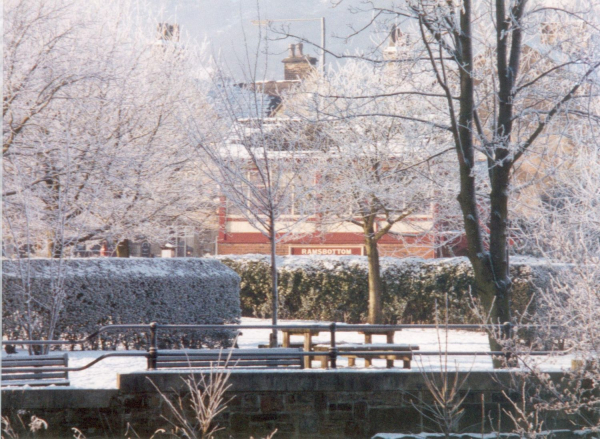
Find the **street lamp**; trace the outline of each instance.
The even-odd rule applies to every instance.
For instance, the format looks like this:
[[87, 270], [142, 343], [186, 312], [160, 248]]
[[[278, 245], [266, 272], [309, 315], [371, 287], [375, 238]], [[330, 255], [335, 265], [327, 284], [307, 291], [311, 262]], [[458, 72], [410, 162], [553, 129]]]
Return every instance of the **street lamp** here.
[[287, 22], [310, 21], [320, 21], [321, 25], [321, 70], [324, 75], [325, 73], [325, 52], [326, 54], [325, 46], [326, 42], [325, 33], [325, 17], [318, 18], [294, 19], [275, 19], [253, 20], [251, 21], [253, 25], [262, 26], [268, 26], [274, 22]]

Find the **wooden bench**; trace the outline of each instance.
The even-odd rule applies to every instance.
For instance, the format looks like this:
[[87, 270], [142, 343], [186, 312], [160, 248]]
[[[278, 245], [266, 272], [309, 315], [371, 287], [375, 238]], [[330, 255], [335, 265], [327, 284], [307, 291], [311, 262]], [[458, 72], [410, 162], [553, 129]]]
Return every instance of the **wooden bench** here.
[[289, 367], [304, 368], [302, 350], [298, 348], [240, 349], [207, 349], [185, 350], [157, 350], [156, 369], [174, 368], [178, 369], [223, 367], [250, 368], [268, 368]]
[[[302, 349], [305, 343], [301, 342], [292, 342], [287, 346], [284, 347], [290, 348], [295, 348]], [[272, 347], [268, 344], [264, 343], [258, 345], [258, 348], [265, 349], [269, 349]], [[283, 344], [279, 343], [277, 347], [280, 348], [284, 348]]]
[[32, 356], [18, 355], [14, 355], [2, 356], [1, 386], [47, 386], [51, 385], [64, 386], [70, 385], [67, 368], [68, 368], [68, 354], [60, 355], [36, 355]]
[[[372, 363], [372, 359], [385, 359], [387, 368], [394, 367], [394, 360], [403, 360], [403, 366], [406, 370], [411, 368], [410, 364], [413, 356], [412, 351], [420, 348], [414, 345], [386, 344], [341, 344], [337, 346], [338, 355], [348, 357], [348, 366], [355, 366], [355, 358], [361, 358], [365, 359], [365, 366], [370, 367]], [[314, 351], [329, 351], [330, 346], [326, 345], [316, 345]], [[371, 352], [387, 352], [383, 354], [379, 353], [369, 353]]]

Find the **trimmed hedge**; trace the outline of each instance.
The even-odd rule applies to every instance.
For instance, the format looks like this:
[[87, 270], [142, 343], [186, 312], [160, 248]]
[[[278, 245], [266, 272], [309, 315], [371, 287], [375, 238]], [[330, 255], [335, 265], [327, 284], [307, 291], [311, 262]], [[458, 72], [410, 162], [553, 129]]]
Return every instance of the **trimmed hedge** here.
[[[240, 318], [239, 279], [237, 274], [216, 260], [191, 258], [182, 259], [87, 258], [63, 260], [61, 265], [57, 260], [43, 259], [34, 259], [23, 261], [4, 260], [2, 280], [3, 296], [3, 333], [10, 339], [27, 338], [22, 326], [23, 308], [23, 292], [28, 284], [35, 298], [34, 309], [38, 328], [48, 328], [49, 313], [45, 307], [51, 300], [50, 291], [62, 282], [61, 290], [65, 295], [64, 306], [56, 326], [55, 338], [74, 340], [83, 338], [95, 331], [101, 326], [111, 324], [131, 324], [152, 322], [178, 324], [205, 324], [238, 323]], [[164, 347], [230, 346], [232, 339], [231, 331], [175, 332], [160, 331], [158, 336]], [[128, 348], [141, 348], [146, 346], [146, 335], [131, 331], [119, 335], [106, 333], [90, 347], [109, 349], [121, 344]], [[24, 281], [29, 275], [29, 284]]]
[[[279, 314], [281, 318], [339, 321], [350, 323], [362, 323], [366, 321], [368, 298], [368, 270], [366, 257], [348, 256], [339, 257], [317, 256], [287, 256], [278, 258], [279, 288], [280, 301]], [[449, 317], [451, 323], [480, 323], [468, 307], [471, 302], [469, 293], [474, 281], [471, 266], [466, 258], [453, 258], [430, 260], [415, 258], [404, 259], [385, 257], [380, 259], [384, 284], [383, 309], [386, 323], [434, 323], [436, 302], [443, 312], [446, 292], [449, 300]], [[239, 274], [241, 278], [241, 303], [243, 316], [267, 317], [271, 314], [269, 257], [261, 255], [219, 256], [219, 260]], [[549, 285], [549, 270], [540, 260], [512, 258], [511, 273], [514, 282], [512, 299], [514, 312], [521, 314], [528, 306], [537, 288]]]

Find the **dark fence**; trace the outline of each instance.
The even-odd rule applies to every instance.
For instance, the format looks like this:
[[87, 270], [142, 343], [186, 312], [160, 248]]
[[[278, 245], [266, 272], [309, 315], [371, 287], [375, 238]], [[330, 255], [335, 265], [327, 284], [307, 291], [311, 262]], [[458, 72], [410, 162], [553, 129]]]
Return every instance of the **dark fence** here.
[[[268, 329], [273, 331], [292, 330], [299, 330], [329, 332], [330, 336], [330, 346], [328, 352], [301, 352], [297, 354], [306, 357], [322, 357], [326, 354], [329, 358], [330, 368], [336, 369], [339, 352], [336, 343], [336, 334], [340, 332], [358, 332], [365, 331], [377, 334], [389, 331], [420, 328], [439, 329], [454, 329], [495, 331], [505, 339], [511, 338], [515, 330], [540, 328], [540, 325], [488, 324], [483, 325], [469, 324], [450, 324], [446, 325], [422, 324], [377, 325], [335, 323], [321, 324], [277, 325], [257, 325], [177, 324], [159, 324], [155, 322], [148, 324], [125, 324], [104, 326], [88, 336], [80, 340], [2, 340], [2, 345], [43, 346], [66, 345], [75, 345], [87, 343], [103, 333], [133, 330], [148, 333], [150, 342], [147, 352], [113, 352], [102, 355], [86, 365], [75, 368], [59, 369], [63, 371], [79, 371], [87, 369], [105, 358], [114, 357], [146, 357], [148, 361], [148, 370], [155, 370], [158, 349], [159, 331], [233, 330], [254, 329]], [[412, 355], [427, 356], [441, 355], [454, 356], [488, 356], [507, 359], [523, 356], [565, 355], [571, 352], [563, 350], [562, 345], [560, 350], [546, 351], [519, 351], [508, 349], [501, 351], [422, 351], [418, 350], [412, 351]], [[389, 355], [395, 353], [389, 350], [381, 351], [353, 351], [353, 355], [369, 354], [374, 355]], [[552, 330], [560, 327], [552, 325]]]

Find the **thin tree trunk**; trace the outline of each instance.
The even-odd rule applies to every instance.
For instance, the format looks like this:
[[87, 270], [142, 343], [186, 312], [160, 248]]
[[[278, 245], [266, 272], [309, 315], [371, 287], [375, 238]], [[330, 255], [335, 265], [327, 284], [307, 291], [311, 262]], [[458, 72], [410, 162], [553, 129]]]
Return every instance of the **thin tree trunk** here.
[[383, 285], [381, 277], [380, 268], [379, 254], [377, 245], [377, 241], [369, 236], [365, 236], [365, 243], [368, 262], [368, 281], [369, 291], [368, 314], [368, 323], [373, 324], [379, 324], [383, 323], [382, 303], [382, 295]]
[[[276, 240], [274, 222], [273, 217], [271, 220], [271, 232], [270, 236], [271, 254], [271, 265], [272, 287], [272, 324], [277, 326], [278, 320], [278, 280], [276, 256]], [[277, 330], [273, 329], [270, 340], [270, 347], [277, 347]]]
[[117, 251], [117, 257], [120, 258], [129, 258], [130, 256], [130, 240], [128, 239], [124, 239], [117, 244], [116, 253]]

